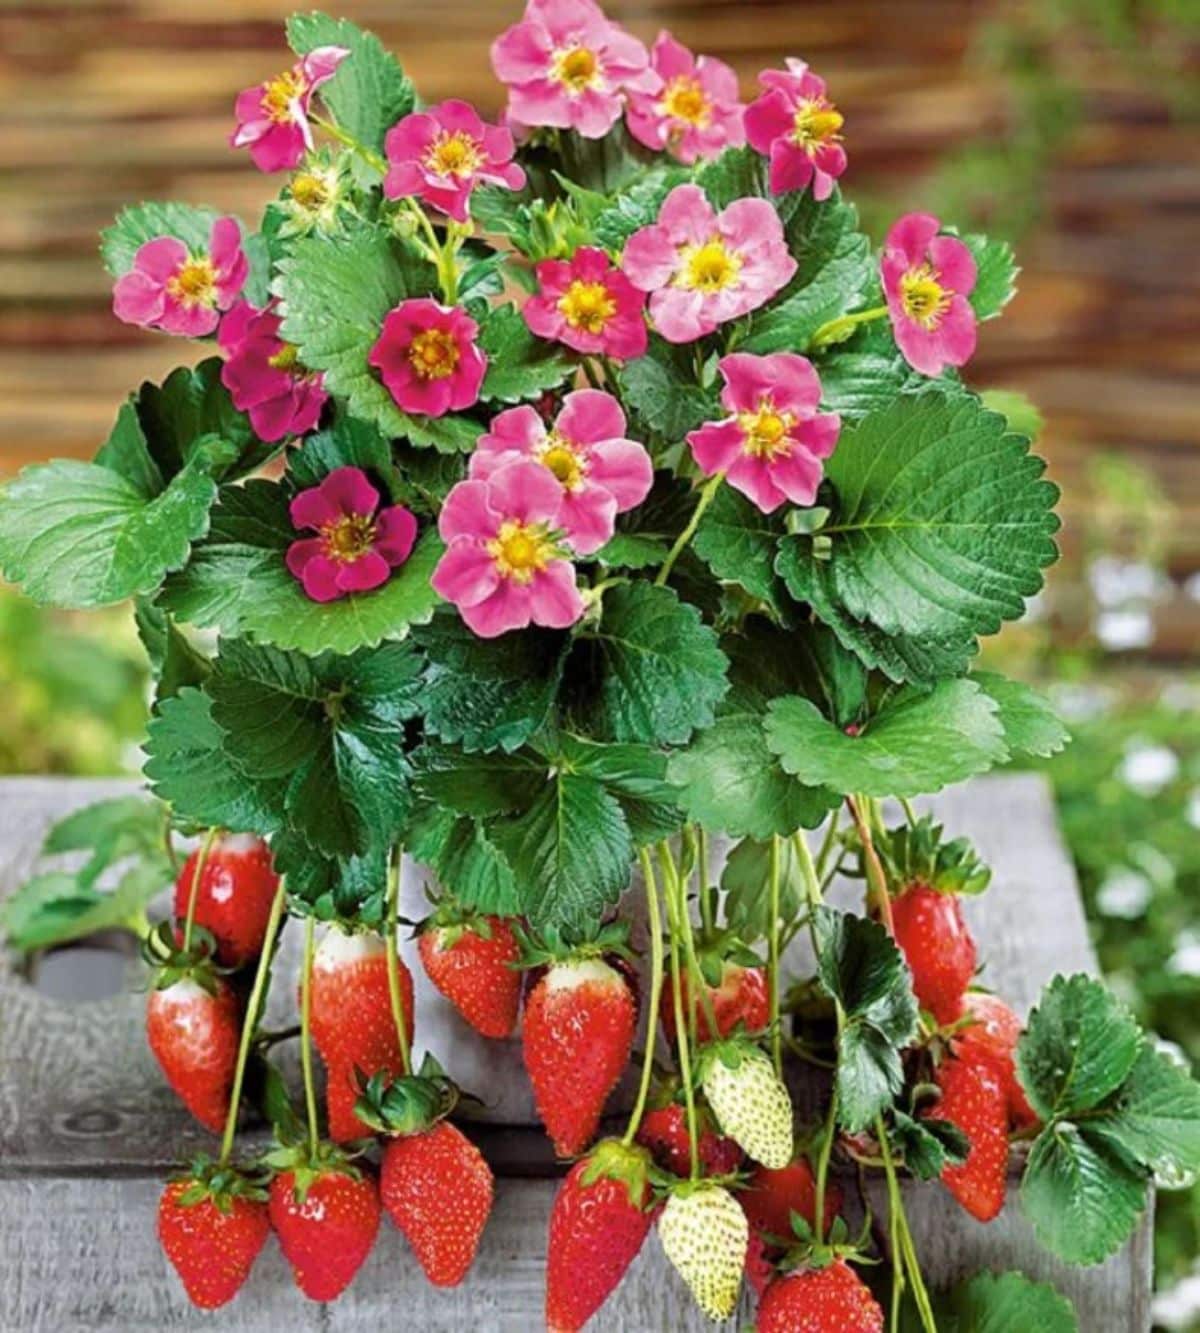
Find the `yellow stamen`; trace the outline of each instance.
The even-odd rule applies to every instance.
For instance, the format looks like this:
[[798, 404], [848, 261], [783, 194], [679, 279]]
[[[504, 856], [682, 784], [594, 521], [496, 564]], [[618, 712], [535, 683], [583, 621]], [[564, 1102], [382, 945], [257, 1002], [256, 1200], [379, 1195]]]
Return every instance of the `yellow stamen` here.
[[170, 296], [188, 308], [200, 305], [211, 307], [216, 304], [216, 273], [211, 260], [206, 256], [190, 257], [166, 282], [166, 289]]
[[668, 84], [660, 101], [660, 108], [665, 115], [698, 127], [704, 127], [711, 119], [711, 104], [698, 79], [680, 75]]
[[760, 401], [757, 411], [740, 413], [738, 418], [739, 424], [744, 434], [743, 452], [752, 457], [763, 458], [769, 462], [789, 453], [794, 443], [789, 433], [795, 422], [794, 414], [777, 412], [771, 398], [765, 397]]
[[572, 443], [556, 432], [552, 432], [538, 453], [539, 461], [548, 468], [567, 491], [577, 491], [582, 486], [586, 469], [586, 461], [576, 449]]
[[928, 331], [936, 330], [950, 304], [954, 294], [940, 284], [939, 276], [928, 262], [908, 270], [901, 276], [899, 285], [901, 301], [905, 315]]
[[339, 563], [347, 563], [355, 561], [370, 551], [376, 536], [376, 527], [371, 515], [348, 515], [324, 526], [320, 530], [326, 556]]
[[268, 360], [269, 365], [275, 369], [290, 372], [298, 368], [298, 348], [294, 345], [287, 343], [283, 343], [279, 351], [272, 355]]
[[617, 312], [616, 301], [602, 282], [587, 282], [576, 278], [569, 286], [557, 303], [557, 307], [571, 327], [582, 329], [592, 335], [601, 333], [609, 319]]
[[719, 236], [715, 236], [707, 242], [698, 246], [686, 247], [681, 252], [682, 264], [676, 279], [679, 285], [711, 294], [730, 286], [736, 281], [743, 262], [741, 256], [728, 248]]
[[304, 211], [317, 213], [329, 202], [331, 191], [328, 180], [315, 172], [301, 172], [293, 177], [290, 186], [291, 199]]
[[290, 123], [293, 118], [292, 102], [303, 94], [307, 86], [303, 75], [295, 70], [288, 70], [266, 83], [260, 102], [260, 106], [269, 119], [277, 123]]
[[419, 378], [430, 380], [443, 379], [455, 373], [460, 357], [459, 348], [453, 336], [445, 330], [436, 328], [419, 331], [414, 337], [408, 349], [408, 358]]
[[555, 52], [551, 67], [551, 77], [562, 84], [570, 93], [578, 94], [600, 83], [599, 61], [589, 48], [574, 46]]
[[496, 537], [487, 543], [487, 550], [494, 560], [498, 571], [503, 577], [510, 578], [517, 584], [529, 584], [537, 572], [543, 570], [556, 553], [556, 548], [549, 535], [546, 525], [542, 523], [526, 524], [518, 520], [508, 520], [502, 524]]
[[840, 140], [844, 117], [831, 103], [822, 97], [812, 100], [802, 101], [796, 109], [792, 136], [795, 143], [810, 154], [826, 144]]
[[442, 130], [426, 151], [423, 161], [426, 169], [438, 175], [446, 176], [467, 177], [477, 170], [482, 161], [479, 141], [462, 131], [452, 133]]

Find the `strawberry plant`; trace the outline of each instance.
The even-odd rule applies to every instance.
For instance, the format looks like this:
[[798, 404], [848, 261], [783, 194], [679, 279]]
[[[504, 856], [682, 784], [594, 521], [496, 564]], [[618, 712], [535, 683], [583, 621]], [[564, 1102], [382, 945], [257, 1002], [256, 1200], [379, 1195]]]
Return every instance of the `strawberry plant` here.
[[[550, 1220], [546, 1308], [551, 1327], [582, 1328], [614, 1290], [651, 1231], [705, 1314], [727, 1318], [748, 1275], [766, 1328], [1075, 1327], [1058, 1293], [1015, 1274], [982, 1274], [948, 1293], [929, 1292], [903, 1204], [902, 1179], [938, 1180], [979, 1221], [1021, 1206], [1047, 1249], [1070, 1264], [1103, 1261], [1131, 1236], [1151, 1189], [1200, 1171], [1200, 1089], [1097, 981], [1057, 977], [1026, 1021], [975, 987], [990, 942], [972, 938], [959, 902], [991, 877], [969, 844], [914, 813], [910, 799], [1065, 745], [1066, 730], [1038, 693], [973, 665], [979, 641], [1021, 615], [1056, 556], [1056, 495], [1021, 423], [989, 408], [967, 382], [975, 343], [1015, 292], [1010, 248], [923, 213], [898, 218], [877, 246], [843, 193], [854, 141], [830, 88], [800, 60], [765, 71], [745, 104], [731, 70], [662, 34], [649, 51], [587, 0], [532, 0], [491, 51], [509, 100], [503, 125], [457, 100], [422, 107], [402, 66], [371, 34], [317, 12], [290, 19], [288, 68], [238, 96], [231, 145], [281, 185], [255, 224], [189, 203], [135, 202], [102, 235], [117, 319], [208, 344], [177, 371], [132, 393], [94, 459], [29, 467], [0, 496], [0, 571], [40, 605], [85, 609], [132, 600], [157, 684], [144, 764], [153, 800], [103, 803], [53, 830], [46, 853], [86, 852], [83, 867], [39, 874], [5, 908], [10, 936], [29, 949], [118, 924], [142, 933], [155, 970], [147, 1030], [168, 1081], [221, 1147], [163, 1195], [159, 1234], [193, 1301], [230, 1300], [273, 1225], [304, 1293], [329, 1300], [351, 1283], [387, 1212], [436, 1286], [456, 1286], [470, 1271], [496, 1194], [490, 1166], [454, 1119], [466, 1104], [413, 1023], [413, 979], [397, 953], [401, 856], [422, 864], [441, 888], [415, 950], [433, 983], [477, 1033], [503, 1040], [517, 1030], [541, 1121], [568, 1170]], [[266, 1033], [260, 1019], [280, 929], [296, 920], [305, 934], [296, 1028]], [[239, 1107], [252, 1092], [281, 1140], [263, 1159], [234, 1163]], [[887, 1216], [851, 1236], [853, 1174], [883, 1179]], [[269, 1049], [298, 1035], [305, 1097], [299, 1114]], [[786, 1081], [803, 1065], [818, 1083], [817, 1120], [798, 1124]], [[637, 1092], [623, 1130], [603, 1118], [633, 1057]], [[824, 898], [839, 873], [863, 881], [861, 911], [836, 911]], [[812, 976], [787, 976], [786, 946], [803, 933], [816, 959]], [[150, 930], [146, 904], [174, 878], [172, 918]], [[1018, 1198], [1008, 1199], [1013, 1138], [1026, 1147]], [[325, 1117], [316, 1100], [314, 1048], [328, 1073]], [[634, 880], [648, 928], [630, 931]], [[182, 868], [179, 843], [203, 835]]]

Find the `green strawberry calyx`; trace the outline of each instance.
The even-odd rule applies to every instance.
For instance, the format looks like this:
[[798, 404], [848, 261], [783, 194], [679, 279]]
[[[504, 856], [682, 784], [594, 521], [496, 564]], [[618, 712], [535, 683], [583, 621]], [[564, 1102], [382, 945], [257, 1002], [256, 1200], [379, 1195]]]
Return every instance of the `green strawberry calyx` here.
[[651, 1186], [653, 1164], [649, 1151], [637, 1144], [626, 1144], [618, 1138], [607, 1138], [596, 1144], [582, 1160], [586, 1163], [580, 1178], [582, 1186], [587, 1187], [604, 1178], [621, 1183], [626, 1187], [631, 1204], [643, 1212], [651, 1206], [653, 1197]]
[[426, 1054], [419, 1073], [390, 1079], [383, 1070], [368, 1078], [360, 1078], [360, 1096], [354, 1106], [358, 1117], [383, 1134], [394, 1136], [423, 1133], [452, 1112], [460, 1100], [461, 1092], [431, 1054]]
[[206, 1154], [198, 1154], [187, 1166], [170, 1178], [174, 1182], [183, 1182], [187, 1187], [178, 1197], [177, 1203], [188, 1209], [210, 1200], [223, 1215], [230, 1215], [234, 1200], [240, 1198], [248, 1201], [263, 1202], [267, 1200], [267, 1176], [258, 1164], [241, 1165], [211, 1160]]
[[342, 1174], [355, 1181], [362, 1179], [362, 1172], [352, 1159], [362, 1154], [368, 1146], [366, 1140], [347, 1147], [322, 1140], [314, 1152], [308, 1143], [291, 1143], [281, 1140], [277, 1146], [261, 1158], [262, 1166], [277, 1176], [291, 1172], [294, 1180], [293, 1190], [296, 1203], [302, 1205], [313, 1184], [323, 1175]]
[[943, 828], [926, 815], [909, 824], [890, 829], [875, 845], [887, 869], [894, 896], [917, 884], [945, 894], [974, 895], [983, 892], [990, 881], [991, 871], [980, 859], [968, 839], [961, 837], [947, 841], [943, 839]]

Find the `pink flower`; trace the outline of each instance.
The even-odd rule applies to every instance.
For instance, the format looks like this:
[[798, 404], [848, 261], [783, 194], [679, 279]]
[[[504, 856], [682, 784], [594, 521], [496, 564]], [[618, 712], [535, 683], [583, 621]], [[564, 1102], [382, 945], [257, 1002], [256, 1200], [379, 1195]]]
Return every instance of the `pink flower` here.
[[558, 521], [570, 546], [580, 555], [594, 553], [612, 537], [616, 515], [643, 502], [653, 483], [653, 466], [644, 446], [625, 437], [626, 420], [618, 401], [608, 393], [593, 390], [580, 390], [567, 394], [551, 429], [533, 406], [521, 406], [501, 412], [492, 421], [488, 432], [481, 436], [470, 461], [469, 477], [483, 481], [508, 464], [522, 458], [533, 459], [552, 474], [563, 491]]
[[335, 74], [340, 64], [350, 53], [348, 49], [336, 46], [314, 48], [291, 68], [265, 83], [243, 90], [236, 99], [235, 110], [238, 125], [230, 140], [232, 147], [249, 147], [253, 163], [263, 172], [273, 172], [292, 169], [299, 165], [306, 150], [312, 150], [313, 141], [308, 112], [313, 93]]
[[511, 161], [515, 148], [510, 130], [484, 123], [469, 102], [450, 100], [405, 117], [389, 130], [384, 143], [390, 167], [384, 181], [384, 193], [391, 200], [415, 195], [462, 224], [468, 220], [470, 194], [478, 184], [496, 184], [516, 191], [525, 184], [525, 171]]
[[838, 414], [817, 414], [822, 391], [816, 371], [807, 359], [791, 352], [768, 355], [734, 354], [724, 357], [718, 365], [725, 383], [720, 400], [732, 415], [719, 422], [709, 422], [687, 435], [696, 462], [707, 475], [723, 472], [728, 482], [768, 514], [786, 500], [805, 506], [813, 504], [823, 471], [822, 460], [832, 455], [840, 429]]
[[747, 108], [745, 115], [746, 138], [754, 149], [770, 158], [770, 189], [777, 194], [803, 189], [811, 183], [815, 200], [822, 201], [832, 193], [834, 180], [846, 170], [847, 156], [841, 142], [842, 115], [828, 99], [824, 81], [810, 72], [804, 62], [789, 58], [787, 71], [765, 70], [759, 76], [766, 91]]
[[958, 238], [938, 235], [940, 221], [932, 215], [915, 213], [900, 217], [887, 234], [881, 258], [881, 276], [896, 343], [909, 363], [918, 371], [929, 376], [939, 375], [946, 366], [963, 366], [974, 353], [977, 335], [976, 318], [968, 298], [976, 283], [976, 264], [968, 247]]
[[644, 316], [645, 298], [624, 273], [612, 265], [602, 249], [582, 246], [569, 261], [549, 259], [538, 262], [536, 270], [540, 291], [526, 302], [523, 312], [528, 327], [538, 336], [559, 341], [582, 353], [606, 355], [624, 361], [645, 354], [648, 339]]
[[725, 148], [744, 144], [743, 112], [736, 75], [727, 64], [707, 56], [697, 58], [665, 30], [658, 37], [651, 52], [651, 66], [664, 83], [659, 92], [629, 94], [626, 118], [631, 135], [649, 148], [669, 151], [683, 163], [718, 155]]
[[235, 218], [227, 217], [213, 222], [208, 252], [190, 253], [184, 243], [174, 236], [160, 236], [142, 245], [135, 254], [132, 268], [115, 282], [112, 306], [117, 317], [125, 322], [197, 338], [214, 332], [219, 322], [221, 311], [229, 308], [244, 285], [249, 266], [241, 247], [241, 229]]
[[305, 594], [316, 602], [329, 602], [355, 592], [367, 592], [386, 583], [393, 569], [406, 562], [416, 539], [417, 523], [413, 514], [403, 506], [380, 507], [380, 495], [360, 469], [344, 466], [329, 473], [319, 485], [299, 492], [290, 503], [290, 518], [296, 529], [313, 529], [320, 535], [291, 543], [286, 556], [287, 569], [302, 583]]
[[307, 371], [297, 360], [297, 349], [277, 335], [282, 320], [270, 309], [259, 310], [243, 301], [225, 314], [217, 339], [228, 355], [220, 376], [238, 409], [247, 412], [256, 434], [264, 441], [274, 442], [293, 435], [301, 436], [315, 427], [328, 396], [321, 374]]
[[458, 483], [448, 495], [439, 518], [439, 532], [448, 546], [432, 576], [433, 587], [443, 598], [456, 604], [465, 622], [474, 633], [487, 639], [532, 624], [564, 629], [579, 619], [584, 610], [573, 567], [558, 535], [564, 496], [563, 487], [545, 466], [521, 458], [497, 469], [485, 480], [471, 479]]
[[407, 299], [386, 315], [380, 335], [369, 354], [369, 363], [379, 370], [384, 383], [401, 410], [435, 417], [472, 406], [478, 399], [488, 360], [476, 344], [478, 325], [459, 307], [446, 307], [429, 298]]
[[529, 0], [522, 20], [505, 31], [491, 46], [493, 72], [509, 87], [508, 118], [528, 127], [548, 126], [574, 129], [587, 138], [601, 138], [621, 116], [623, 90], [654, 93], [662, 82], [649, 65], [649, 57], [642, 43], [607, 18], [594, 0]]
[[621, 265], [636, 287], [651, 292], [650, 311], [656, 329], [671, 343], [686, 343], [711, 332], [719, 325], [761, 306], [786, 285], [796, 271], [796, 262], [788, 253], [778, 215], [769, 200], [758, 198], [737, 199], [717, 216], [700, 187], [688, 183], [674, 188], [664, 201], [657, 222], [632, 234], [626, 246]]

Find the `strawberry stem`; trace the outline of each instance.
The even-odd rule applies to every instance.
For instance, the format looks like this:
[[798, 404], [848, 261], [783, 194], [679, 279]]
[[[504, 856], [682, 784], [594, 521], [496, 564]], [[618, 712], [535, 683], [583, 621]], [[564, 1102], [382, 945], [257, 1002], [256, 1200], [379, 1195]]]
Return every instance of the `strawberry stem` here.
[[862, 810], [863, 797], [846, 797], [846, 805], [855, 823], [862, 846], [868, 881], [868, 906], [875, 909], [889, 933], [894, 935], [894, 926], [886, 877], [872, 838], [870, 828]]
[[[689, 1138], [690, 1169], [689, 1176], [692, 1181], [699, 1180], [698, 1134], [696, 1112], [687, 1029], [683, 1006], [679, 951], [680, 928], [677, 896], [678, 880], [673, 883], [668, 873], [665, 877], [664, 894], [667, 907], [670, 944], [670, 962], [672, 990], [679, 1063], [685, 1098]], [[674, 869], [666, 843], [659, 845], [665, 872], [668, 866]]]
[[696, 954], [685, 884], [667, 843], [663, 841], [660, 845], [660, 859], [664, 868], [664, 875], [677, 902], [678, 909], [677, 922], [684, 951], [686, 966], [691, 979], [689, 989], [688, 1030], [693, 1041], [698, 1041], [698, 1029], [695, 996], [697, 996], [708, 1027], [709, 1040], [715, 1040], [720, 1036], [711, 997]]
[[301, 1058], [309, 1139], [310, 1155], [316, 1160], [319, 1143], [319, 1136], [315, 1090], [312, 1067], [311, 1038], [311, 999], [314, 944], [314, 918], [310, 913], [305, 920], [305, 932], [303, 966], [301, 982]]
[[769, 887], [770, 917], [768, 936], [768, 967], [770, 1024], [772, 1035], [772, 1055], [776, 1074], [782, 1079], [782, 1036], [780, 1025], [780, 841], [779, 835], [772, 835], [770, 854]]
[[699, 899], [702, 925], [706, 934], [711, 934], [714, 925], [713, 914], [712, 888], [710, 883], [707, 834], [703, 827], [697, 824], [694, 828], [694, 841], [699, 880]]
[[184, 927], [182, 947], [184, 953], [190, 953], [199, 886], [210, 854], [219, 830], [214, 826], [208, 830], [198, 855], [189, 891], [189, 895]]
[[904, 1288], [906, 1272], [925, 1333], [937, 1333], [936, 1323], [908, 1224], [884, 1119], [878, 1116], [875, 1127], [887, 1180], [892, 1241], [893, 1283], [892, 1308], [892, 1333], [899, 1329], [900, 1297]]
[[839, 823], [839, 811], [836, 807], [828, 819], [825, 833], [816, 859], [816, 874], [819, 881], [824, 879], [835, 844]]
[[406, 1022], [400, 985], [396, 939], [398, 927], [400, 879], [403, 850], [398, 844], [394, 849], [389, 868], [387, 907], [387, 921], [385, 935], [386, 962], [390, 1002], [401, 1055], [402, 1071], [405, 1076], [411, 1075], [412, 1069]]
[[639, 856], [646, 892], [649, 942], [651, 953], [651, 973], [644, 1058], [637, 1098], [623, 1140], [626, 1146], [632, 1144], [644, 1113], [650, 1087], [664, 969], [662, 930], [653, 865], [647, 849], [642, 847]]
[[[825, 1130], [818, 1158], [816, 1180], [814, 1227], [818, 1244], [823, 1243], [825, 1232], [825, 1205], [828, 1173], [833, 1144], [837, 1128], [838, 1100], [836, 1077], [831, 1088], [830, 1101], [827, 1112]], [[835, 1001], [839, 1039], [843, 1024], [843, 1014], [840, 1002]]]
[[334, 139], [360, 156], [364, 162], [382, 175], [387, 173], [388, 164], [382, 157], [334, 122], [310, 113], [309, 120], [313, 125], [329, 134]]
[[712, 501], [724, 477], [724, 472], [716, 472], [701, 489], [697, 503], [686, 525], [677, 538], [654, 579], [655, 586], [661, 586], [665, 584], [679, 556], [694, 536], [703, 515]]

